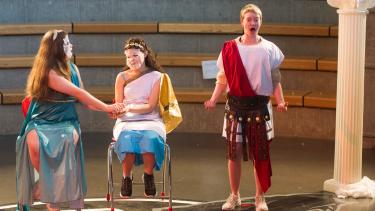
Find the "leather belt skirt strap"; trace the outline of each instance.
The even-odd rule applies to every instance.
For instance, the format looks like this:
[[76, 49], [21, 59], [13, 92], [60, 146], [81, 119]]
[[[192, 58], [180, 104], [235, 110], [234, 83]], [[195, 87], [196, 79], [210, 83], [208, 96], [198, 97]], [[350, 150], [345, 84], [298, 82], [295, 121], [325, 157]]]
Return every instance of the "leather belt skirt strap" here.
[[[225, 109], [226, 128], [227, 144], [227, 157], [232, 160], [236, 159], [236, 145], [237, 135], [240, 135], [242, 139], [243, 156], [243, 160], [246, 161], [250, 158], [256, 160], [263, 160], [268, 159], [269, 155], [268, 148], [266, 121], [270, 120], [270, 117], [267, 105], [270, 98], [267, 96], [262, 96], [258, 95], [250, 97], [242, 97], [232, 96], [228, 94]], [[241, 126], [241, 133], [237, 132], [237, 126]]]

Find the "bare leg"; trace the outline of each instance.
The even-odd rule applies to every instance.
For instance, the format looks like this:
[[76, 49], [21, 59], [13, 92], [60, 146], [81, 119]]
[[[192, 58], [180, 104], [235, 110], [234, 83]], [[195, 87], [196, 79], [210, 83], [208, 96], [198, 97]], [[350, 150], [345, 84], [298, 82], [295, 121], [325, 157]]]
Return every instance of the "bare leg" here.
[[263, 196], [263, 192], [261, 186], [260, 181], [257, 174], [255, 166], [254, 166], [253, 170], [254, 172], [254, 176], [256, 187], [256, 197], [261, 196]]
[[79, 136], [76, 130], [74, 128], [73, 133], [73, 137], [74, 145], [76, 146], [79, 140]]
[[145, 153], [143, 154], [144, 166], [144, 172], [148, 174], [148, 175], [152, 175], [153, 173], [153, 169], [155, 164], [155, 160], [154, 155], [153, 153]]
[[255, 199], [256, 211], [267, 211], [268, 209], [268, 208], [267, 204], [265, 200], [264, 193], [261, 186], [260, 181], [257, 174], [255, 166], [254, 165], [253, 171], [254, 169], [254, 175], [256, 187], [256, 195]]
[[26, 142], [27, 142], [30, 159], [31, 162], [34, 168], [39, 172], [39, 164], [40, 160], [39, 155], [39, 138], [37, 133], [35, 130], [31, 130], [27, 135], [26, 138]]
[[228, 160], [228, 172], [231, 191], [231, 193], [224, 204], [222, 206], [222, 210], [232, 210], [239, 206], [241, 206], [241, 202], [240, 198], [239, 189], [241, 176], [241, 172], [242, 152], [242, 143], [236, 143], [236, 159], [234, 160]]
[[228, 160], [228, 171], [230, 185], [232, 195], [237, 195], [239, 194], [239, 190], [241, 177], [241, 172], [242, 152], [242, 143], [237, 143], [236, 150], [236, 159], [234, 160]]
[[129, 177], [131, 176], [131, 172], [135, 159], [135, 155], [132, 153], [127, 153], [124, 160], [123, 161], [122, 165], [123, 167], [123, 177]]
[[[29, 157], [33, 167], [39, 172], [40, 157], [38, 156], [40, 155], [39, 150], [39, 138], [37, 132], [34, 130], [32, 130], [27, 134], [26, 139], [27, 144], [29, 153]], [[39, 183], [38, 183], [34, 186], [33, 191], [33, 198], [39, 200], [40, 198], [40, 190]]]

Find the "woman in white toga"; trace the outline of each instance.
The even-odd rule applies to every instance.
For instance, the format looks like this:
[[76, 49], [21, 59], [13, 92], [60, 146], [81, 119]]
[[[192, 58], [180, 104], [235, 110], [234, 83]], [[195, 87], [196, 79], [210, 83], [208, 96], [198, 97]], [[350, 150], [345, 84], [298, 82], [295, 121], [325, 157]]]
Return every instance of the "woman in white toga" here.
[[166, 139], [166, 133], [165, 126], [160, 116], [158, 104], [162, 68], [156, 62], [151, 50], [141, 38], [131, 38], [126, 41], [124, 48], [124, 53], [126, 57], [126, 63], [125, 70], [121, 72], [117, 75], [115, 86], [115, 98], [116, 102], [123, 102], [126, 106], [123, 115], [117, 116], [117, 120], [113, 132], [114, 137], [116, 140], [115, 151], [122, 163], [123, 171], [123, 175], [120, 196], [126, 198], [132, 196], [132, 185], [131, 172], [133, 165], [144, 164], [144, 180], [145, 186], [144, 195], [147, 197], [152, 197], [156, 195], [156, 191], [153, 173], [153, 169], [159, 170], [164, 160], [164, 143]]

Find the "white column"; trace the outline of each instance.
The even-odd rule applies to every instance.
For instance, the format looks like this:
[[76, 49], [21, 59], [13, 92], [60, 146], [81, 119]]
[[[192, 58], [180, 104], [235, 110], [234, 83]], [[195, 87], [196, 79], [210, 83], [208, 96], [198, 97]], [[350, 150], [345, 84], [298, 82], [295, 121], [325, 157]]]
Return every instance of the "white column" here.
[[364, 98], [364, 77], [365, 55], [366, 27], [366, 16], [370, 7], [375, 6], [375, 0], [327, 0], [328, 4], [338, 8], [339, 20], [338, 51], [337, 95], [336, 100], [336, 124], [335, 143], [334, 178], [324, 182], [324, 190], [332, 192], [336, 192], [340, 185], [352, 184], [360, 181], [362, 177], [362, 150]]

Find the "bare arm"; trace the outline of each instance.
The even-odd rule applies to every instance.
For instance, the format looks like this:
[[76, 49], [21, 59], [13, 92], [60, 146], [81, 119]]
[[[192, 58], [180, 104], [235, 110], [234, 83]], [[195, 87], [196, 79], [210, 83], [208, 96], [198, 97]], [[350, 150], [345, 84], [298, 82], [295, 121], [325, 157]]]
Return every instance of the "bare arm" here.
[[118, 103], [123, 103], [124, 99], [124, 89], [125, 81], [123, 76], [121, 75], [124, 74], [125, 74], [125, 72], [121, 72], [117, 75], [115, 85], [115, 102]]
[[284, 100], [284, 99], [281, 83], [277, 83], [275, 87], [274, 88], [274, 92], [273, 94], [275, 98], [277, 105], [277, 110], [281, 112], [287, 111], [287, 104]]
[[[124, 90], [125, 82], [124, 78], [122, 74], [125, 74], [125, 72], [121, 72], [117, 75], [115, 83], [115, 103], [123, 103], [124, 101]], [[124, 115], [127, 111], [125, 107], [120, 111], [121, 112], [114, 114], [116, 113], [110, 113], [109, 116], [110, 118], [115, 119], [120, 117]]]
[[72, 83], [63, 77], [59, 75], [53, 70], [52, 70], [50, 71], [49, 72], [49, 81], [48, 86], [52, 89], [59, 92], [72, 96], [79, 100], [82, 103], [90, 108], [94, 108], [96, 110], [107, 112], [114, 112], [116, 107], [108, 105], [99, 100], [83, 89], [80, 88], [76, 86]]
[[210, 110], [215, 108], [217, 101], [225, 90], [226, 90], [227, 85], [227, 81], [225, 75], [224, 70], [220, 70], [218, 73], [215, 88], [210, 99], [204, 102], [204, 105], [206, 109]]
[[218, 82], [215, 86], [215, 88], [211, 97], [209, 100], [205, 101], [204, 105], [206, 109], [211, 110], [209, 109], [214, 109], [216, 105], [217, 101], [222, 94], [226, 89], [226, 85], [224, 84], [219, 84]]

